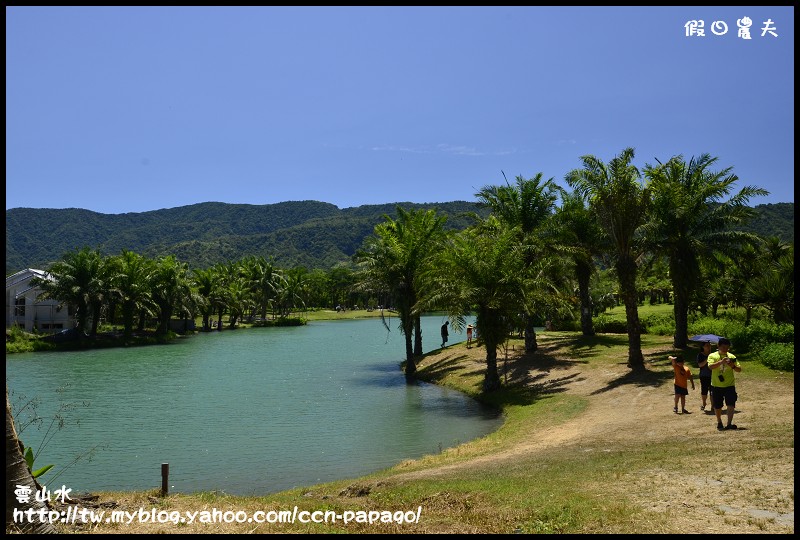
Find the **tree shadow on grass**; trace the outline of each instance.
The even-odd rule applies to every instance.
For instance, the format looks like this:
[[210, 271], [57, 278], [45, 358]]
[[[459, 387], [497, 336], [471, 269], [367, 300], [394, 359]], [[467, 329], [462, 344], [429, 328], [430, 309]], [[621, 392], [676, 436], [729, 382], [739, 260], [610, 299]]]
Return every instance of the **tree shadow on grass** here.
[[582, 380], [582, 375], [574, 373], [557, 376], [558, 372], [571, 370], [577, 364], [587, 364], [586, 360], [565, 359], [552, 353], [558, 349], [558, 344], [541, 347], [534, 353], [525, 353], [520, 347], [504, 348], [498, 350], [497, 364], [498, 372], [502, 385], [499, 390], [492, 392], [483, 392], [482, 387], [486, 372], [485, 356], [478, 361], [473, 357], [456, 352], [418, 369], [418, 377], [433, 382], [439, 382], [451, 374], [457, 374], [461, 377], [475, 377], [472, 389], [479, 400], [498, 407], [513, 405], [529, 405], [544, 397], [566, 391], [567, 384]]
[[[661, 350], [649, 353], [643, 353], [644, 359], [644, 367], [637, 369], [631, 369], [626, 373], [619, 377], [613, 380], [605, 387], [594, 391], [589, 395], [597, 395], [617, 388], [624, 385], [634, 385], [640, 387], [645, 387], [658, 388], [667, 381], [673, 379], [673, 371], [671, 367], [671, 363]], [[627, 365], [627, 361], [620, 364]], [[663, 366], [667, 366], [665, 370]]]
[[[626, 347], [628, 343], [627, 334], [601, 334], [587, 337], [571, 335], [555, 336], [540, 344], [536, 352], [526, 353], [521, 344], [515, 343], [509, 348], [502, 347], [498, 350], [497, 361], [498, 372], [502, 385], [499, 390], [487, 393], [481, 390], [486, 371], [485, 356], [479, 361], [473, 357], [456, 351], [419, 369], [419, 374], [422, 379], [437, 383], [451, 374], [475, 378], [472, 389], [479, 400], [500, 407], [511, 405], [530, 405], [543, 398], [565, 392], [570, 384], [585, 380], [586, 375], [574, 372], [575, 367], [588, 364], [591, 359], [598, 356], [600, 349]], [[599, 394], [627, 384], [643, 387], [657, 388], [673, 377], [673, 372], [664, 350], [643, 353], [645, 366], [641, 369], [632, 369], [612, 381], [605, 387], [592, 393]]]

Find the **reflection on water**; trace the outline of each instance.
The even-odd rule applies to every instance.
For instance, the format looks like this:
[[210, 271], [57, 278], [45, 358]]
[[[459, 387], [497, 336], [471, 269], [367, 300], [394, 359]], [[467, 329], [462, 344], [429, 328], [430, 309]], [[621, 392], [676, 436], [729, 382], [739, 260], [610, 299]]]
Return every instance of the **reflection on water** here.
[[[170, 463], [170, 490], [176, 492], [219, 490], [234, 494], [259, 494], [364, 474], [485, 435], [502, 423], [497, 413], [455, 391], [424, 383], [407, 384], [399, 366], [404, 350], [402, 336], [391, 321], [389, 334], [377, 319], [351, 321], [323, 321], [296, 328], [265, 328], [196, 335], [166, 346], [12, 355], [6, 359], [8, 385], [13, 397], [38, 397], [43, 401], [36, 412], [48, 420], [63, 403], [88, 403], [63, 414], [69, 421], [50, 441], [36, 463], [56, 463], [56, 467], [43, 478], [44, 484], [77, 456], [95, 447], [99, 448], [91, 461], [81, 460], [54, 480], [76, 491], [150, 489], [160, 487], [160, 464]], [[427, 351], [438, 346], [440, 317], [424, 317], [422, 329]], [[46, 431], [30, 426], [20, 435], [24, 443], [37, 449]], [[464, 336], [451, 332], [450, 345], [464, 340]]]

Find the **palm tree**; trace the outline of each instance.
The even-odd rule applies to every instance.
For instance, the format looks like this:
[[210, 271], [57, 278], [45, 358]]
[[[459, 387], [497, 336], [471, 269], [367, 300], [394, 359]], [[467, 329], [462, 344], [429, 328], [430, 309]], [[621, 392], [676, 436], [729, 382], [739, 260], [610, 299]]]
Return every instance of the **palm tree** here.
[[288, 317], [292, 309], [298, 305], [305, 308], [304, 295], [304, 290], [306, 285], [305, 276], [307, 272], [305, 268], [299, 267], [288, 270], [283, 279], [284, 286], [278, 292], [278, 303], [281, 317]]
[[193, 298], [188, 275], [188, 265], [177, 260], [172, 254], [158, 259], [155, 263], [150, 277], [151, 297], [157, 307], [159, 315], [156, 333], [160, 335], [166, 335], [170, 328], [169, 324], [175, 310], [185, 312], [191, 305]]
[[649, 180], [652, 203], [648, 223], [641, 229], [650, 251], [669, 259], [669, 273], [674, 295], [674, 309], [675, 325], [674, 346], [681, 349], [687, 347], [689, 299], [700, 280], [700, 259], [711, 252], [728, 253], [742, 244], [759, 242], [755, 235], [734, 229], [754, 215], [754, 210], [745, 205], [751, 197], [768, 194], [766, 190], [750, 186], [744, 187], [728, 201], [720, 200], [728, 195], [738, 178], [729, 167], [716, 172], [710, 170], [718, 160], [704, 153], [698, 158], [692, 157], [687, 164], [681, 155], [675, 156], [663, 164], [645, 166], [644, 173]]
[[260, 317], [266, 320], [266, 313], [269, 306], [274, 308], [274, 304], [283, 285], [284, 279], [279, 269], [275, 267], [274, 261], [269, 261], [262, 256], [251, 256], [243, 259], [241, 263], [245, 277], [249, 280], [255, 302], [255, 309], [259, 310]]
[[503, 224], [493, 215], [481, 224], [465, 230], [453, 237], [450, 243], [437, 257], [436, 264], [429, 269], [426, 278], [431, 284], [425, 301], [445, 306], [456, 330], [460, 329], [466, 314], [476, 311], [476, 324], [486, 351], [486, 369], [483, 385], [484, 391], [490, 392], [499, 388], [501, 383], [497, 367], [497, 350], [506, 339], [517, 323], [518, 315], [526, 309], [526, 301], [519, 291], [526, 290], [524, 256], [518, 242], [518, 231]]
[[151, 304], [150, 278], [152, 271], [152, 262], [137, 253], [124, 249], [121, 254], [113, 259], [114, 270], [111, 279], [114, 289], [120, 300], [122, 311], [124, 331], [124, 338], [128, 339], [132, 336], [135, 316], [143, 310], [147, 310]]
[[578, 284], [578, 295], [580, 303], [580, 315], [582, 334], [587, 337], [595, 335], [592, 318], [593, 308], [589, 285], [592, 275], [595, 271], [595, 259], [608, 249], [607, 240], [595, 216], [586, 205], [584, 199], [576, 193], [562, 192], [562, 204], [557, 210], [553, 219], [557, 232], [558, 240], [561, 245], [569, 248], [568, 258], [572, 261], [573, 268]]
[[55, 279], [44, 279], [36, 277], [31, 280], [31, 284], [40, 286], [43, 291], [42, 298], [52, 298], [64, 303], [74, 305], [76, 309], [76, 328], [82, 334], [86, 328], [89, 315], [93, 315], [93, 325], [92, 330], [95, 334], [99, 320], [103, 297], [107, 292], [107, 287], [104, 281], [103, 258], [99, 251], [85, 248], [64, 254], [61, 260], [51, 265], [46, 271]]
[[213, 269], [196, 269], [192, 271], [192, 283], [200, 299], [198, 303], [202, 317], [202, 327], [203, 331], [210, 331], [210, 317], [212, 316], [214, 307], [212, 300], [212, 294], [214, 290], [215, 282], [215, 274]]
[[[544, 180], [541, 172], [529, 179], [517, 175], [515, 186], [507, 182], [505, 186], [485, 186], [476, 194], [479, 204], [490, 207], [492, 213], [503, 223], [516, 230], [518, 243], [525, 248], [524, 263], [526, 267], [533, 265], [537, 258], [542, 256], [543, 252], [551, 248], [553, 238], [549, 237], [543, 226], [553, 214], [559, 189], [552, 178]], [[536, 338], [534, 313], [528, 311], [525, 315], [525, 347], [527, 352], [533, 352], [539, 347]]]
[[[385, 221], [375, 227], [373, 236], [367, 238], [363, 248], [358, 251], [355, 257], [360, 267], [358, 286], [362, 289], [389, 293], [392, 297], [397, 310], [406, 347], [405, 377], [412, 378], [416, 370], [412, 340], [412, 334], [420, 312], [419, 300], [423, 285], [420, 275], [429, 263], [439, 241], [444, 235], [445, 216], [437, 216], [435, 210], [406, 211], [397, 205], [397, 220], [385, 215]], [[416, 333], [421, 355], [421, 334], [418, 327]]]
[[645, 222], [649, 203], [649, 191], [640, 184], [640, 172], [631, 163], [634, 157], [634, 148], [626, 148], [606, 164], [593, 155], [581, 156], [583, 168], [570, 171], [566, 176], [566, 181], [581, 196], [588, 200], [590, 209], [597, 215], [600, 223], [613, 243], [614, 249], [612, 253], [622, 295], [626, 309], [627, 329], [629, 343], [628, 366], [634, 369], [644, 368], [644, 359], [641, 349], [641, 326], [638, 314], [638, 296], [636, 286], [637, 260], [643, 251], [637, 233]]
[[767, 239], [763, 258], [761, 257], [763, 272], [747, 283], [745, 292], [750, 301], [757, 304], [762, 304], [772, 312], [773, 320], [776, 324], [785, 323], [794, 323], [794, 270], [793, 245], [781, 243], [777, 238], [773, 237]]

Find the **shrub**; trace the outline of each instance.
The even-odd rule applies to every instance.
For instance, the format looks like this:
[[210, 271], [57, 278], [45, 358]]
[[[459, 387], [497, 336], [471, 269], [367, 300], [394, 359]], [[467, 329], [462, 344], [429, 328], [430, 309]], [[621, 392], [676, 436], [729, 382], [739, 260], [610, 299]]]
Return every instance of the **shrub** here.
[[773, 343], [765, 346], [757, 355], [762, 364], [774, 370], [787, 371], [794, 372], [794, 348], [793, 344], [781, 343]]
[[675, 321], [673, 315], [648, 315], [640, 318], [642, 333], [657, 335], [673, 335], [675, 331]]
[[711, 333], [727, 337], [732, 341], [732, 351], [741, 353], [763, 349], [769, 343], [794, 343], [794, 326], [790, 324], [776, 324], [770, 320], [753, 319], [747, 327], [741, 319], [704, 317], [692, 322], [689, 326], [689, 335]]
[[611, 318], [604, 314], [602, 314], [594, 319], [594, 328], [597, 333], [619, 333], [623, 334], [627, 333], [627, 325], [626, 321]]

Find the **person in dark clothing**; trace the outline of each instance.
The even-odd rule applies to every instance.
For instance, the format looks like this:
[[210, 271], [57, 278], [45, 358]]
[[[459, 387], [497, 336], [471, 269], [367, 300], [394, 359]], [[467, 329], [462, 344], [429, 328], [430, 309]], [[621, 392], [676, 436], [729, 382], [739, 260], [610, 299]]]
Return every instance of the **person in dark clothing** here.
[[446, 321], [441, 327], [441, 331], [442, 343], [441, 347], [443, 348], [445, 347], [448, 340], [449, 334], [448, 329], [449, 321]]
[[711, 380], [712, 374], [711, 370], [708, 366], [708, 357], [711, 352], [711, 341], [706, 341], [701, 346], [701, 348], [697, 355], [697, 363], [699, 370], [699, 377], [700, 381], [702, 402], [701, 411], [705, 411], [706, 409], [709, 392], [711, 389]]

